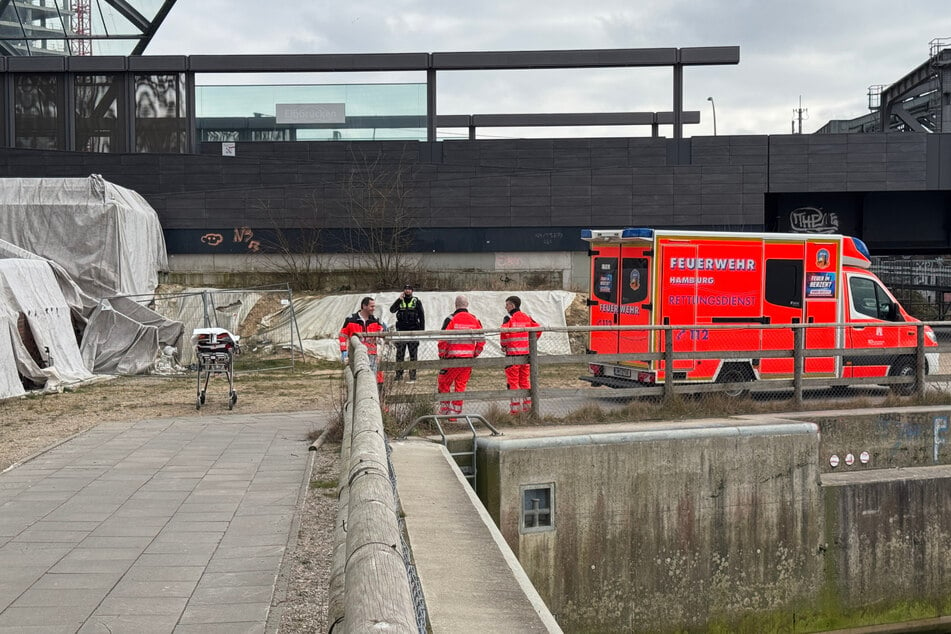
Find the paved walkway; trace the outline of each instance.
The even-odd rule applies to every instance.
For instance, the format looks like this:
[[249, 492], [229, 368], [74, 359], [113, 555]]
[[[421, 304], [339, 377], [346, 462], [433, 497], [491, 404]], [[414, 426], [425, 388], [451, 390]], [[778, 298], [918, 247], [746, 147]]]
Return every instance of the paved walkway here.
[[280, 572], [285, 551], [296, 537], [300, 504], [309, 476], [308, 432], [324, 427], [327, 413], [249, 414], [234, 413], [127, 423], [104, 423], [0, 476], [0, 633], [158, 633], [265, 632]]

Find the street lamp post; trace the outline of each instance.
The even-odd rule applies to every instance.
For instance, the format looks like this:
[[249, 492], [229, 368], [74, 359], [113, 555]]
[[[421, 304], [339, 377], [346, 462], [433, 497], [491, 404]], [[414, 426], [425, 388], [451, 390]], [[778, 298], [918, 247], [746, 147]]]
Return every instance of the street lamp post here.
[[711, 104], [712, 111], [713, 129], [713, 133], [715, 137], [717, 134], [716, 113], [715, 104], [713, 97], [707, 97], [707, 99]]

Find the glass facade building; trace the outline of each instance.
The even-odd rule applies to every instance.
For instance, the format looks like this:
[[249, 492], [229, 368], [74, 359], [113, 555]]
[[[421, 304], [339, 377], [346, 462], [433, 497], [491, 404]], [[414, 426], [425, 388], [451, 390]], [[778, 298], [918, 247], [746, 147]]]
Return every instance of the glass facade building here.
[[262, 85], [196, 85], [196, 115], [199, 140], [207, 142], [248, 141], [377, 140], [426, 140], [426, 83], [374, 84]]
[[181, 153], [187, 151], [188, 118], [185, 75], [181, 73], [140, 74], [136, 73], [105, 73], [65, 75], [57, 73], [19, 73], [11, 76], [13, 111], [12, 139], [3, 144], [18, 148], [99, 152], [164, 152]]
[[80, 56], [141, 55], [176, 0], [0, 0], [0, 56]]

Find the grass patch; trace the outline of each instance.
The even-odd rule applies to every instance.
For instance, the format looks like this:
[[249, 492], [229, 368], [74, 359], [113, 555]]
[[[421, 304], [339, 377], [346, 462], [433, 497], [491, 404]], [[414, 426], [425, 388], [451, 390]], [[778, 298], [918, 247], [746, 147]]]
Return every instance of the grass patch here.
[[338, 481], [331, 479], [315, 479], [310, 482], [310, 490], [317, 490], [336, 489], [338, 485]]

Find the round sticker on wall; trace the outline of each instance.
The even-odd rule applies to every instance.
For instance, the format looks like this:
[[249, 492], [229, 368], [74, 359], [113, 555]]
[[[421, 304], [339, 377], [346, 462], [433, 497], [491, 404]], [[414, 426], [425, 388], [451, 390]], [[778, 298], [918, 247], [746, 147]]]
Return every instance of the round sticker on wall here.
[[840, 461], [838, 455], [834, 454], [830, 457], [829, 461], [830, 465], [834, 468], [838, 466]]
[[855, 460], [854, 454], [848, 453], [846, 457], [845, 458], [845, 462], [847, 466], [850, 466], [854, 464]]
[[868, 464], [870, 460], [870, 455], [868, 451], [863, 451], [860, 455], [860, 461], [864, 466], [864, 464]]

